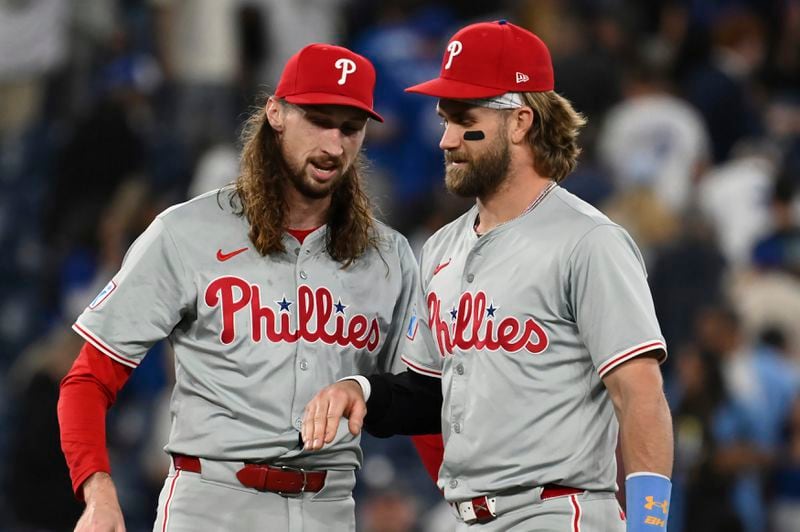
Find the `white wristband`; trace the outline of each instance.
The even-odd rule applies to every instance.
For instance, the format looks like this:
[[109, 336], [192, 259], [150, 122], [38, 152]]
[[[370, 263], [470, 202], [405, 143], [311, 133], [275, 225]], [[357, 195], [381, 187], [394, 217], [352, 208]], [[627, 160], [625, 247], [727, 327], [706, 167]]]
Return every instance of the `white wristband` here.
[[359, 375], [353, 375], [355, 376], [350, 376], [340, 379], [336, 382], [340, 382], [346, 380], [353, 380], [357, 382], [361, 387], [365, 403], [369, 399], [371, 392], [371, 386], [369, 380], [365, 376]]
[[668, 477], [664, 475], [652, 472], [633, 472], [635, 473], [631, 473], [626, 476], [626, 480], [627, 480], [634, 477], [643, 476], [650, 476], [659, 477], [668, 481], [672, 480]]

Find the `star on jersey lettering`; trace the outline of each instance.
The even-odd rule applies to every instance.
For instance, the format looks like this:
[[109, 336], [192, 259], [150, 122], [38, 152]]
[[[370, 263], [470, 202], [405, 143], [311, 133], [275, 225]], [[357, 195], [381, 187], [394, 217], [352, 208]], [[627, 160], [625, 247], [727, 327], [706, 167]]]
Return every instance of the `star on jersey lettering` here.
[[457, 317], [458, 313], [456, 308], [454, 306], [454, 308], [450, 310], [451, 321], [455, 321]]
[[342, 304], [342, 303], [340, 298], [334, 306], [336, 309], [336, 313], [340, 313], [344, 314], [344, 310], [349, 306]]
[[282, 299], [283, 300], [276, 300], [275, 303], [280, 307], [279, 311], [281, 312], [285, 311], [288, 312], [289, 310], [289, 306], [293, 303], [290, 301], [288, 301], [284, 295]]
[[495, 316], [495, 312], [500, 308], [498, 307], [494, 307], [493, 302], [491, 302], [489, 307], [486, 309], [487, 315], [487, 317], [493, 317]]

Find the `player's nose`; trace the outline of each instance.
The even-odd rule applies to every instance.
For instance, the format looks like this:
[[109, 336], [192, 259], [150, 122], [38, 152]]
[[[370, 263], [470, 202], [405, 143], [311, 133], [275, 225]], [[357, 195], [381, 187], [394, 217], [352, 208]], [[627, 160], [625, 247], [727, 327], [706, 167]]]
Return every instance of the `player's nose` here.
[[445, 127], [445, 128], [441, 138], [439, 144], [440, 149], [445, 150], [453, 150], [458, 148], [461, 142], [461, 138], [458, 132], [458, 128], [449, 125]]
[[344, 136], [342, 132], [339, 128], [328, 128], [321, 133], [320, 145], [320, 149], [328, 155], [336, 157], [341, 157], [344, 152]]

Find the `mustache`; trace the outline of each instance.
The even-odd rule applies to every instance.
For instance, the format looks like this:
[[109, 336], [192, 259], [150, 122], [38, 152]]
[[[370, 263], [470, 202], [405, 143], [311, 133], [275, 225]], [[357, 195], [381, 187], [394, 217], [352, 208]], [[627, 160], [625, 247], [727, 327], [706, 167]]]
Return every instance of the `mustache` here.
[[465, 162], [469, 160], [466, 154], [461, 152], [445, 152], [444, 156], [447, 163], [461, 162]]

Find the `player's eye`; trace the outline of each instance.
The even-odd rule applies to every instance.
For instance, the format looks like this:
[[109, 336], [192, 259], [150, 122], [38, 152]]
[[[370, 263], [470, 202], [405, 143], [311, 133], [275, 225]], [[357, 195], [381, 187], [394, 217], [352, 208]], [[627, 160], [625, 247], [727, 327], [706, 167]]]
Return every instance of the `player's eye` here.
[[315, 126], [324, 129], [330, 129], [335, 127], [332, 121], [326, 117], [320, 116], [308, 116], [308, 121]]
[[364, 126], [358, 127], [351, 125], [345, 125], [340, 128], [340, 129], [345, 136], [351, 136], [357, 134], [363, 127]]

